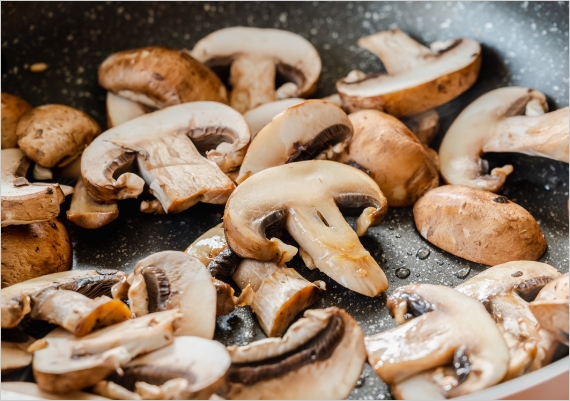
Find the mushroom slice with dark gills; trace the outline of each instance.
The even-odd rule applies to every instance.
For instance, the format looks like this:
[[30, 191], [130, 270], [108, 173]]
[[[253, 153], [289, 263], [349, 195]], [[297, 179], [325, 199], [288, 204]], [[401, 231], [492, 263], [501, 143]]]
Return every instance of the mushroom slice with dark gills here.
[[81, 227], [89, 229], [96, 229], [108, 224], [117, 218], [119, 214], [117, 203], [104, 204], [98, 203], [92, 200], [88, 194], [81, 178], [79, 177], [74, 188], [70, 207], [66, 213], [67, 219]]
[[180, 309], [183, 316], [174, 323], [176, 336], [191, 335], [210, 339], [214, 336], [217, 299], [216, 291], [211, 276], [204, 265], [197, 259], [183, 252], [175, 251], [164, 251], [152, 255], [138, 262], [128, 280], [130, 286], [128, 293], [131, 309], [137, 317], [156, 312], [173, 309]]
[[353, 388], [359, 377], [366, 358], [364, 343], [364, 336], [357, 322], [345, 312], [335, 307], [325, 309], [307, 310], [304, 317], [292, 325], [282, 338], [271, 338], [257, 341], [241, 347], [235, 346], [227, 347], [233, 362], [227, 374], [225, 396], [229, 399], [345, 399]]
[[116, 370], [125, 365], [137, 356], [163, 347], [173, 342], [173, 323], [182, 316], [178, 308], [126, 321], [94, 332], [80, 339], [75, 339], [73, 335], [57, 328], [41, 340], [44, 345], [34, 352], [33, 365], [34, 376], [40, 388], [46, 391], [57, 393], [63, 393], [79, 390], [90, 386], [100, 381]]
[[[371, 255], [360, 243], [357, 235], [364, 235], [369, 227], [380, 224], [387, 210], [387, 201], [375, 182], [363, 172], [353, 167], [332, 161], [315, 160], [287, 164], [267, 169], [254, 175], [238, 186], [226, 204], [224, 219], [226, 239], [232, 250], [242, 257], [281, 264], [290, 260], [297, 253], [297, 248], [284, 244], [279, 238], [267, 238], [266, 229], [271, 225], [282, 225], [314, 262], [316, 267], [345, 287], [368, 296], [374, 296], [387, 289], [388, 285], [385, 275]], [[345, 220], [340, 210], [361, 213], [357, 220], [356, 234]]]
[[236, 182], [240, 183], [246, 180], [250, 176], [270, 167], [293, 162], [314, 159], [336, 159], [347, 145], [353, 133], [352, 125], [344, 111], [334, 104], [321, 100], [313, 99], [291, 106], [277, 116], [256, 135], [249, 147], [245, 156]]
[[[433, 380], [439, 387], [441, 395], [448, 398], [466, 394], [486, 388], [500, 382], [506, 374], [509, 360], [509, 351], [501, 334], [492, 318], [479, 302], [453, 289], [438, 285], [420, 284], [398, 288], [388, 299], [387, 306], [397, 322], [402, 324], [398, 327], [366, 338], [366, 346], [369, 363], [384, 382], [391, 386], [396, 386], [408, 379], [424, 371], [441, 367], [433, 371]], [[404, 316], [408, 313], [415, 317], [407, 322]], [[456, 369], [445, 369], [452, 364]], [[441, 376], [442, 368], [446, 374]]]
[[[234, 187], [233, 182], [222, 172], [236, 169], [241, 163], [250, 135], [247, 124], [241, 115], [228, 106], [214, 102], [193, 102], [174, 106], [136, 118], [103, 133], [86, 149], [82, 158], [82, 176], [89, 195], [97, 202], [106, 203], [139, 196], [146, 182], [167, 213], [181, 212], [199, 201], [210, 203], [224, 203]], [[133, 172], [135, 160], [143, 178]], [[200, 151], [207, 157], [202, 157]]]
[[559, 341], [568, 346], [569, 307], [569, 275], [566, 273], [547, 284], [543, 288], [538, 294], [534, 301], [529, 304], [531, 310], [542, 327], [550, 332]]
[[114, 270], [76, 270], [46, 275], [19, 283], [2, 289], [1, 296], [1, 301], [2, 319], [1, 324], [2, 328], [11, 328], [16, 326], [31, 310], [31, 298], [40, 292], [49, 288], [73, 291], [92, 299], [102, 296], [111, 296], [111, 289], [115, 284], [119, 283], [122, 278], [127, 276], [126, 273]]

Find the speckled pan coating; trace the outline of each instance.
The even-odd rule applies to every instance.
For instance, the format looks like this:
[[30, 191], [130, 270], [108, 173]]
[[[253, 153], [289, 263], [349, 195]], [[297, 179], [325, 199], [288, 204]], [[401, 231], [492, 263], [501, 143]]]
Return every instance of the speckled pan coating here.
[[[302, 35], [313, 43], [321, 55], [324, 68], [315, 98], [332, 94], [336, 80], [356, 68], [369, 72], [384, 70], [378, 58], [357, 46], [357, 38], [397, 26], [422, 43], [468, 36], [483, 44], [483, 60], [480, 78], [472, 88], [449, 104], [438, 108], [441, 118], [441, 129], [433, 145], [437, 149], [444, 133], [462, 108], [487, 91], [501, 86], [516, 85], [532, 87], [546, 93], [552, 110], [568, 105], [568, 4], [553, 2], [464, 3], [444, 2], [403, 3], [389, 2], [349, 3], [198, 3], [18, 3], [2, 2], [2, 90], [20, 96], [35, 106], [48, 103], [68, 104], [89, 114], [105, 128], [105, 92], [97, 83], [97, 67], [111, 52], [149, 45], [159, 45], [191, 49], [200, 38], [217, 29], [238, 25], [286, 29]], [[386, 297], [398, 286], [424, 282], [454, 286], [475, 275], [486, 267], [450, 255], [427, 243], [415, 230], [411, 208], [391, 208], [383, 223], [360, 239], [385, 271], [391, 286], [386, 295], [372, 299], [349, 292], [318, 271], [309, 271], [297, 257], [290, 265], [311, 281], [319, 279], [327, 282], [327, 291], [315, 307], [338, 306], [345, 309], [361, 323], [365, 336], [395, 326], [385, 307]], [[67, 223], [74, 248], [74, 268], [119, 268], [130, 272], [137, 261], [155, 252], [168, 249], [183, 250], [201, 234], [219, 222], [223, 212], [222, 206], [198, 205], [180, 214], [169, 216], [146, 215], [139, 212], [139, 200], [120, 203], [120, 217], [100, 230], [88, 231]], [[528, 210], [537, 220], [546, 237], [548, 248], [541, 260], [568, 272], [568, 164], [521, 155], [504, 154], [488, 156], [491, 168], [513, 163], [515, 170], [500, 193]], [[265, 337], [263, 332], [247, 308], [238, 308], [230, 315], [219, 318], [215, 338], [227, 344], [241, 344]], [[391, 395], [367, 364], [360, 380], [350, 399], [386, 399]], [[48, 69], [41, 73], [31, 73], [28, 67], [37, 62], [48, 63]], [[404, 280], [394, 274], [399, 267], [407, 267], [412, 273]], [[419, 249], [429, 249], [430, 255], [423, 260], [415, 256]], [[471, 267], [470, 274], [460, 280], [455, 273]]]

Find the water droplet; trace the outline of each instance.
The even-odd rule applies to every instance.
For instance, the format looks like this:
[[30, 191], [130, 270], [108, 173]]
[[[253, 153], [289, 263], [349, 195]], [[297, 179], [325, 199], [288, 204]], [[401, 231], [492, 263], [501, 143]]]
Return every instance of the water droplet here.
[[410, 274], [410, 270], [409, 269], [404, 267], [405, 268], [398, 268], [395, 273], [398, 278], [403, 279], [407, 278]]
[[466, 278], [469, 274], [471, 269], [470, 267], [466, 267], [466, 268], [461, 269], [455, 273], [456, 277], [462, 279]]
[[420, 273], [416, 273], [415, 275], [416, 277], [420, 277]]
[[399, 233], [394, 236], [397, 238], [401, 238], [401, 233], [400, 235]]
[[381, 263], [385, 264], [386, 262], [387, 264], [387, 259], [384, 253], [383, 255], [382, 253], [381, 258]]
[[407, 255], [412, 255], [412, 252], [408, 251], [407, 252], [406, 251]]
[[359, 388], [363, 387], [366, 381], [366, 378], [362, 376], [361, 376], [356, 383], [355, 387], [358, 388]]
[[421, 248], [417, 251], [416, 256], [416, 257], [422, 260], [424, 260], [428, 258], [430, 254], [431, 253], [429, 249], [425, 248]]
[[544, 188], [545, 190], [549, 191], [551, 189], [549, 185], [545, 185]]
[[389, 226], [389, 230], [393, 230], [395, 229], [391, 226]]
[[438, 260], [437, 259], [437, 264], [441, 266], [444, 265], [444, 261]]

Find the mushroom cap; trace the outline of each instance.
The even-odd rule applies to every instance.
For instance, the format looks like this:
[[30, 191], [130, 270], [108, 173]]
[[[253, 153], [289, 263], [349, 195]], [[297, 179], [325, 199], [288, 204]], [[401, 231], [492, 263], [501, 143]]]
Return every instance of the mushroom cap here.
[[126, 122], [150, 112], [150, 108], [134, 101], [123, 98], [117, 95], [112, 92], [108, 91], [106, 97], [107, 125], [108, 129], [112, 128]]
[[109, 91], [129, 100], [160, 109], [177, 104], [196, 101], [212, 101], [227, 103], [227, 93], [225, 87], [219, 79], [211, 70], [184, 51], [160, 46], [150, 46], [137, 49], [126, 50], [115, 53], [108, 57], [100, 66], [98, 74], [99, 84]]
[[2, 262], [1, 278], [2, 288], [48, 274], [70, 270], [72, 262], [72, 248], [68, 233], [64, 225], [56, 219], [53, 220], [25, 225], [15, 225], [3, 227], [1, 236]]
[[404, 124], [394, 117], [376, 110], [363, 110], [349, 115], [354, 131], [347, 153], [341, 161], [352, 161], [369, 171], [371, 176], [378, 185], [388, 200], [388, 206], [404, 207], [413, 205], [423, 194], [439, 185], [439, 174], [429, 152], [433, 152], [433, 157], [438, 158], [432, 150], [423, 146]]
[[55, 400], [108, 400], [108, 398], [85, 392], [73, 392], [62, 394], [54, 394], [40, 389], [37, 384], [28, 382], [2, 382], [2, 393], [1, 398], [4, 400], [29, 400], [33, 399], [38, 400], [38, 399]]
[[541, 325], [547, 330], [554, 335], [557, 340], [568, 346], [569, 307], [569, 274], [565, 273], [544, 286], [533, 301], [529, 305], [531, 310]]
[[93, 119], [83, 112], [71, 107], [63, 105], [50, 104], [37, 107], [27, 112], [20, 118], [17, 129], [18, 143], [21, 150], [31, 159], [41, 166], [49, 168], [65, 166], [78, 157], [92, 140], [101, 133], [101, 129]]
[[27, 352], [27, 348], [36, 340], [32, 337], [28, 337], [28, 340], [23, 342], [15, 342], [1, 341], [1, 371], [3, 375], [25, 367], [31, 364], [32, 360], [32, 354]]
[[431, 243], [452, 254], [474, 262], [491, 266], [516, 260], [537, 260], [546, 251], [546, 241], [542, 232], [536, 221], [528, 211], [504, 197], [489, 192], [460, 185], [447, 185], [429, 191], [415, 203], [413, 211], [416, 227], [420, 234]]
[[31, 162], [20, 149], [13, 148], [11, 149], [2, 149], [1, 166], [2, 166], [1, 179], [2, 192], [1, 199], [1, 216], [2, 226], [22, 224], [30, 224], [54, 219], [60, 214], [60, 205], [64, 200], [64, 195], [58, 184], [31, 184], [24, 178]]
[[90, 229], [96, 229], [101, 227], [110, 223], [118, 217], [119, 213], [117, 203], [105, 204], [94, 202], [88, 194], [82, 179], [80, 176], [74, 188], [70, 207], [66, 213], [67, 219], [80, 227]]
[[387, 288], [387, 282], [384, 274], [378, 265], [360, 243], [357, 236], [346, 222], [339, 209], [364, 210], [357, 221], [357, 232], [361, 235], [365, 234], [369, 226], [379, 225], [388, 209], [386, 199], [374, 181], [362, 171], [340, 163], [319, 160], [292, 163], [270, 168], [254, 175], [238, 186], [229, 199], [224, 212], [224, 225], [227, 243], [240, 257], [282, 263], [291, 259], [296, 249], [282, 243], [278, 238], [266, 238], [266, 229], [270, 226], [283, 224], [294, 239], [313, 259], [317, 267], [343, 286], [369, 296], [374, 296]]
[[253, 140], [258, 133], [268, 124], [269, 124], [274, 117], [283, 112], [288, 108], [304, 101], [306, 99], [298, 98], [289, 98], [287, 99], [277, 100], [273, 102], [266, 103], [258, 106], [245, 112], [244, 116], [250, 128], [252, 139]]
[[24, 100], [16, 96], [3, 92], [1, 94], [1, 149], [9, 148], [13, 148], [17, 147], [17, 140], [18, 140], [16, 132], [18, 121], [23, 114], [32, 108], [32, 106]]
[[315, 99], [305, 101], [289, 107], [283, 112], [273, 118], [271, 122], [264, 127], [252, 141], [243, 160], [236, 182], [240, 183], [246, 180], [250, 176], [270, 167], [297, 161], [314, 159], [321, 152], [340, 143], [345, 143], [349, 141], [352, 135], [352, 125], [346, 114], [337, 105], [321, 100]]

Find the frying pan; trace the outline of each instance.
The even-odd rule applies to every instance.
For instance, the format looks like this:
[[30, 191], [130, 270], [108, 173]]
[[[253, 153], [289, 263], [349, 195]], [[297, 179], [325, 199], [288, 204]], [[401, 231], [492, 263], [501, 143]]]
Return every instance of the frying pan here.
[[[321, 55], [324, 68], [315, 98], [333, 94], [335, 81], [355, 68], [368, 72], [384, 71], [381, 61], [356, 45], [357, 38], [383, 30], [398, 27], [422, 43], [469, 36], [482, 43], [483, 61], [479, 79], [471, 89], [450, 103], [439, 108], [442, 128], [433, 146], [436, 150], [450, 123], [466, 105], [487, 91], [504, 86], [528, 86], [546, 93], [551, 110], [568, 105], [568, 4], [551, 2], [407, 2], [270, 2], [178, 3], [2, 2], [2, 90], [20, 96], [35, 106], [50, 103], [66, 104], [85, 111], [105, 127], [105, 92], [97, 83], [97, 67], [108, 55], [116, 51], [150, 45], [159, 45], [191, 49], [198, 40], [217, 29], [238, 25], [285, 29], [302, 35], [313, 43]], [[290, 264], [309, 280], [324, 280], [327, 285], [326, 296], [312, 307], [319, 308], [335, 305], [345, 309], [359, 321], [365, 334], [369, 335], [396, 326], [385, 307], [386, 297], [397, 287], [413, 283], [427, 283], [454, 286], [475, 275], [487, 267], [451, 255], [426, 242], [415, 229], [411, 208], [390, 208], [384, 222], [360, 239], [384, 270], [390, 283], [388, 292], [373, 299], [348, 291], [318, 271], [309, 271], [297, 257]], [[198, 236], [219, 222], [223, 212], [223, 206], [199, 204], [178, 215], [149, 215], [139, 212], [139, 200], [121, 201], [119, 218], [106, 227], [92, 231], [81, 229], [63, 218], [73, 242], [73, 269], [114, 268], [130, 271], [138, 260], [161, 250], [183, 250]], [[568, 164], [516, 154], [487, 154], [491, 168], [509, 163], [514, 169], [501, 193], [528, 210], [537, 220], [547, 238], [548, 248], [541, 260], [564, 272], [568, 272]], [[477, 394], [478, 398], [505, 397], [527, 388], [530, 381], [533, 386], [550, 385], [555, 377], [562, 378], [561, 394], [551, 393], [549, 397], [568, 396], [568, 362], [566, 358], [530, 376], [526, 376]], [[218, 319], [215, 338], [225, 344], [242, 344], [266, 337], [247, 307]], [[350, 398], [386, 399], [392, 396], [367, 364]], [[31, 73], [28, 66], [42, 61], [50, 67], [43, 73]], [[402, 266], [412, 273], [405, 279], [398, 278], [394, 272]], [[415, 256], [420, 247], [431, 251], [425, 260]]]

